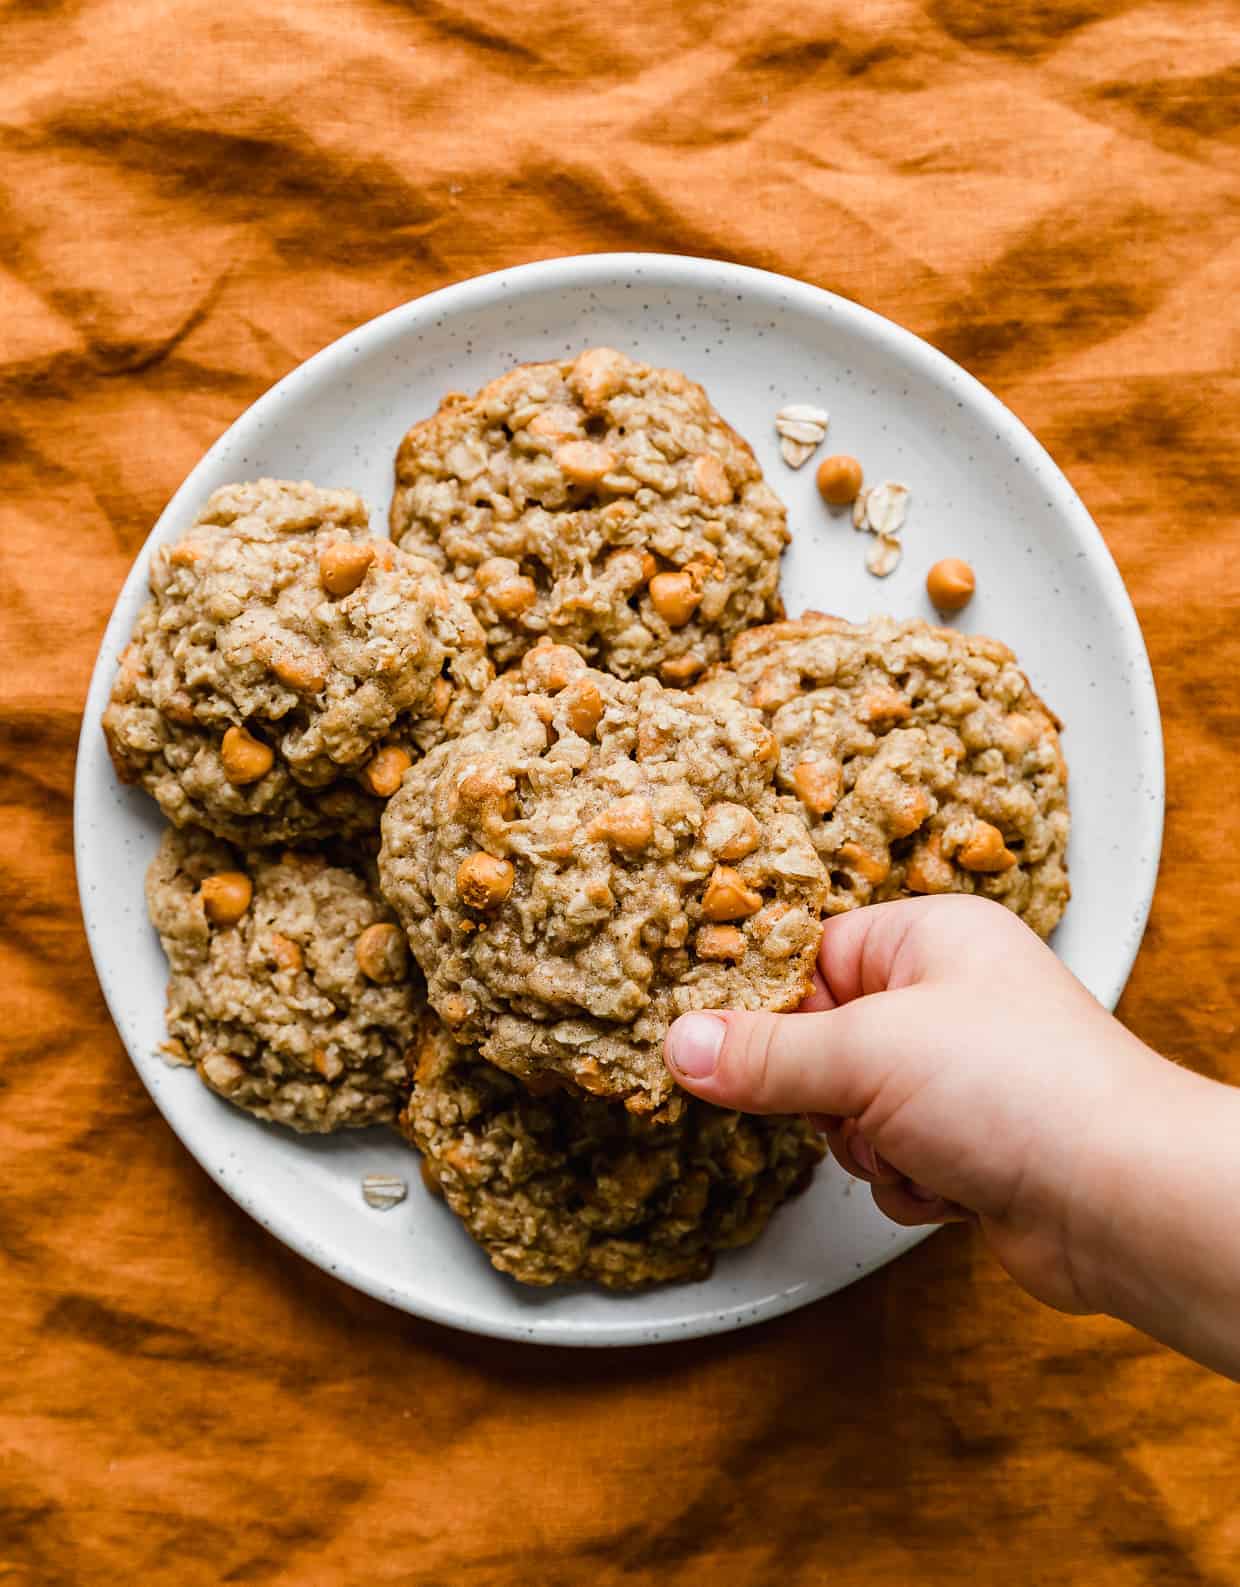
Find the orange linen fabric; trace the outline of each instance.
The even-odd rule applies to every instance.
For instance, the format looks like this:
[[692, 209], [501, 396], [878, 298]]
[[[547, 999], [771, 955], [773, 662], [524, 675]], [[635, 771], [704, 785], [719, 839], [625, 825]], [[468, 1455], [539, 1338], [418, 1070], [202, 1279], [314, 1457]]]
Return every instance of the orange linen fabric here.
[[73, 751], [87, 679], [113, 598], [152, 521], [201, 452], [275, 379], [358, 321], [457, 278], [545, 256], [618, 247], [709, 254], [786, 272], [857, 298], [932, 340], [988, 382], [1042, 437], [1084, 495], [1117, 557], [1149, 637], [1167, 728], [1169, 800], [1161, 885], [1123, 1016], [1174, 1059], [1237, 1080], [1237, 808], [1240, 395], [1240, 12], [1225, 0], [678, 0], [301, 0], [11, 0], [0, 6], [0, 688], [2, 694], [0, 1196], [0, 1583], [32, 1587], [242, 1583], [578, 1587], [679, 1581], [734, 1587], [959, 1587], [959, 1583], [1224, 1584], [1240, 1575], [1240, 1393], [1118, 1325], [1053, 1315], [1016, 1291], [969, 1232], [956, 1227], [838, 1297], [742, 1335], [658, 1349], [579, 1355], [481, 1341], [400, 1316], [347, 1290], [277, 1245], [209, 1183], [154, 1111], [106, 1018], [79, 922], [70, 846]]

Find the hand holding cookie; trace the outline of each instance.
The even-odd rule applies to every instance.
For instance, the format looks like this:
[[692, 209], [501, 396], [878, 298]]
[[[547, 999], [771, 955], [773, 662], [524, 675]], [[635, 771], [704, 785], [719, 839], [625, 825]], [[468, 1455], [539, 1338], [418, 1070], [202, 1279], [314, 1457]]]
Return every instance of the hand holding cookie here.
[[1240, 1124], [1240, 1093], [1166, 1062], [1107, 1013], [1015, 914], [975, 898], [943, 897], [884, 904], [827, 921], [814, 990], [799, 1013], [717, 1012], [685, 1014], [671, 1027], [666, 1050], [669, 1067], [684, 1087], [713, 1104], [760, 1113], [809, 1113], [846, 1171], [870, 1183], [875, 1202], [890, 1219], [908, 1225], [973, 1218], [1006, 1270], [1036, 1298], [1067, 1312], [1108, 1311], [1219, 1370], [1240, 1376], [1240, 1337], [1235, 1326], [1240, 1260], [1230, 1209], [1240, 1186], [1234, 1143]]

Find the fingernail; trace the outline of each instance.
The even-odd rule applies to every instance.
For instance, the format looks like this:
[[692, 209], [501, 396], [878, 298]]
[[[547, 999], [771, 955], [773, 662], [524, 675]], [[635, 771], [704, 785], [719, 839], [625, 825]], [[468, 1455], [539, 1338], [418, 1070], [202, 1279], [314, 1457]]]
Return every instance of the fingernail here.
[[939, 1193], [927, 1187], [908, 1180], [905, 1186], [909, 1194], [915, 1199], [927, 1203], [939, 1200]]
[[860, 1133], [854, 1133], [850, 1138], [848, 1144], [849, 1153], [863, 1172], [875, 1175], [880, 1172], [877, 1155], [872, 1147]]
[[697, 1080], [706, 1078], [715, 1071], [725, 1035], [725, 1024], [720, 1020], [708, 1014], [690, 1014], [681, 1017], [672, 1025], [668, 1040], [668, 1056], [673, 1067], [686, 1078]]

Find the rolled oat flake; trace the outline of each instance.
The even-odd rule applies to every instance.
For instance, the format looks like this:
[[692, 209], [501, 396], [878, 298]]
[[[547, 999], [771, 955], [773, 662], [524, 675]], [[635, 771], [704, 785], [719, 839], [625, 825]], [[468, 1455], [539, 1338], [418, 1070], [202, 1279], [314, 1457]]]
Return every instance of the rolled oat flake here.
[[375, 1209], [384, 1211], [389, 1210], [404, 1200], [407, 1194], [407, 1182], [397, 1175], [376, 1173], [364, 1176], [362, 1182], [362, 1193], [367, 1204]]

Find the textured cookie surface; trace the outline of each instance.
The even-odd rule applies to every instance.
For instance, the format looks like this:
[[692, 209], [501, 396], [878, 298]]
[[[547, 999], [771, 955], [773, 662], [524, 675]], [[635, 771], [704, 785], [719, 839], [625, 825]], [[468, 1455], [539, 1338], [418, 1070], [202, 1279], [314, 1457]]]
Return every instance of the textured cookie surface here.
[[518, 658], [541, 634], [574, 645], [599, 666], [622, 677], [656, 673], [668, 684], [684, 685], [724, 653], [732, 634], [783, 613], [778, 596], [778, 557], [788, 538], [783, 507], [763, 479], [751, 449], [714, 410], [702, 388], [677, 371], [653, 368], [602, 347], [570, 360], [517, 367], [469, 398], [455, 394], [407, 434], [398, 452], [391, 518], [392, 538], [435, 559], [466, 583], [497, 663]]
[[[191, 1062], [206, 1085], [255, 1115], [309, 1133], [393, 1121], [403, 1094], [407, 1054], [424, 1001], [420, 979], [410, 963], [402, 933], [379, 896], [374, 877], [360, 865], [331, 864], [316, 854], [245, 853], [198, 831], [169, 829], [147, 876], [147, 904], [169, 963], [167, 1021], [173, 1056]], [[240, 901], [246, 906], [234, 924], [226, 922]]]
[[490, 678], [482, 631], [455, 586], [430, 563], [368, 536], [365, 506], [354, 494], [271, 480], [217, 491], [183, 539], [153, 553], [150, 594], [124, 656], [103, 725], [120, 776], [148, 788], [174, 824], [198, 824], [237, 842], [290, 841], [377, 828], [380, 803], [367, 783], [367, 767], [382, 746], [410, 758], [441, 736]]
[[415, 1085], [400, 1125], [424, 1155], [430, 1178], [498, 1269], [531, 1286], [586, 1279], [614, 1289], [634, 1289], [661, 1282], [706, 1278], [717, 1252], [749, 1244], [760, 1235], [778, 1205], [807, 1185], [823, 1150], [815, 1133], [802, 1118], [742, 1116], [690, 1099], [677, 1123], [661, 1124], [637, 1117], [621, 1106], [562, 1090], [534, 1097], [515, 1080], [456, 1044], [431, 1017], [420, 1040]]
[[431, 1003], [461, 1039], [480, 1043], [484, 1058], [530, 1080], [556, 1073], [599, 1095], [624, 1097], [635, 1111], [680, 1106], [661, 1057], [665, 1030], [679, 1012], [701, 1007], [792, 1009], [810, 987], [826, 880], [797, 805], [773, 791], [777, 745], [755, 710], [731, 700], [709, 701], [647, 679], [625, 682], [592, 670], [569, 648], [544, 643], [526, 655], [520, 671], [488, 689], [474, 727], [415, 766], [385, 812], [380, 865], [384, 892], [403, 922], [428, 980]]
[[1018, 913], [1042, 936], [1049, 935], [1064, 911], [1070, 892], [1065, 860], [1069, 829], [1067, 774], [1053, 714], [1036, 696], [1006, 645], [913, 620], [878, 619], [860, 626], [812, 613], [742, 635], [734, 645], [732, 664], [697, 685], [702, 695], [743, 699], [762, 711], [779, 744], [779, 787], [800, 798], [817, 849], [830, 873], [829, 913], [912, 894], [966, 892], [993, 898]]

